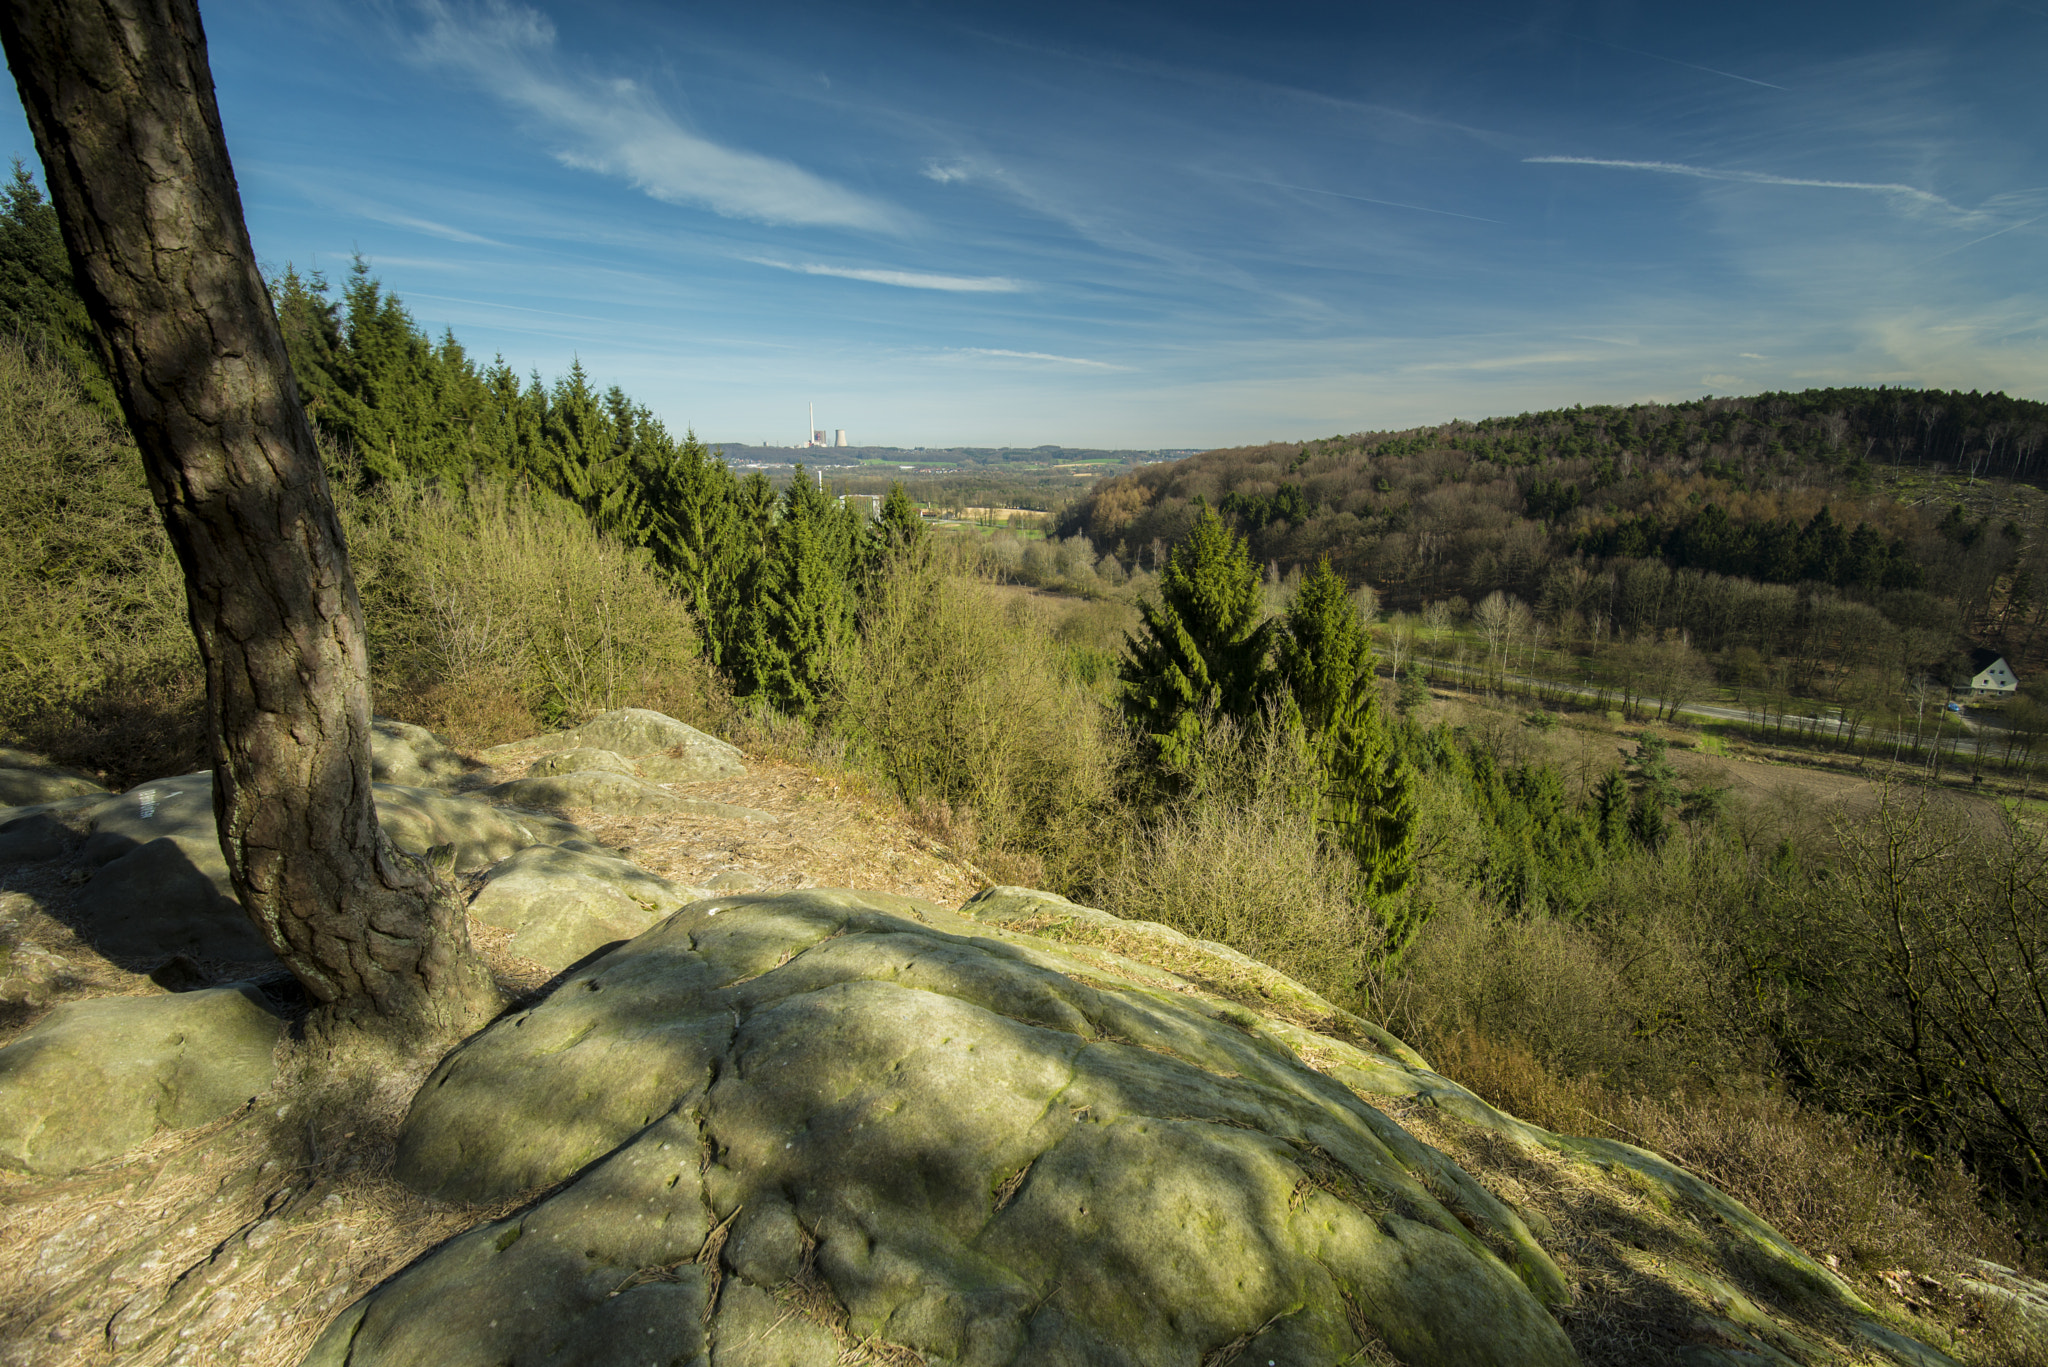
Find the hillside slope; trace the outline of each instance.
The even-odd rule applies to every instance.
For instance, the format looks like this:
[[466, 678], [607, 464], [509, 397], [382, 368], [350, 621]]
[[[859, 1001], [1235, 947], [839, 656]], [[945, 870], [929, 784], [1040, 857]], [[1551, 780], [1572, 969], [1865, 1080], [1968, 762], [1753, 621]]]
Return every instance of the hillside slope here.
[[1249, 536], [1254, 555], [1285, 569], [1327, 554], [1351, 580], [1371, 582], [1393, 607], [1503, 592], [1561, 611], [1605, 610], [1616, 626], [1690, 627], [1686, 621], [1628, 621], [1572, 592], [1572, 583], [1647, 560], [1701, 577], [1807, 589], [1869, 605], [1898, 628], [1931, 636], [1917, 648], [1930, 665], [1965, 639], [1993, 644], [2032, 666], [2048, 648], [2048, 501], [2037, 487], [2048, 405], [1991, 394], [1880, 390], [1820, 390], [1662, 405], [1581, 408], [1411, 430], [1219, 450], [1105, 480], [1061, 517], [1061, 534], [1083, 533], [1129, 565], [1150, 568], [1191, 523], [1197, 498], [1219, 508]]
[[[973, 877], [885, 813], [791, 767], [747, 760], [747, 774], [650, 784], [661, 755], [626, 761], [563, 736], [492, 752], [493, 773], [411, 728], [390, 728], [384, 771], [416, 785], [379, 793], [427, 812], [475, 891], [475, 930], [523, 1005], [426, 1073], [337, 1081], [287, 1035], [273, 1081], [247, 1105], [67, 1171], [0, 1177], [0, 1362], [280, 1363], [321, 1363], [583, 1362], [690, 1362], [1133, 1361], [1744, 1363], [1948, 1362], [1909, 1336], [1946, 1341], [1915, 1305], [1967, 1288], [1853, 1287], [1698, 1176], [1623, 1142], [1555, 1135], [1501, 1114], [1382, 1030], [1229, 948], [1022, 889], [986, 889], [956, 910], [892, 891], [711, 892], [562, 972], [514, 958], [487, 895], [545, 849], [501, 853], [523, 829], [622, 887], [653, 883], [561, 819], [659, 853], [673, 873], [772, 888], [809, 881], [754, 855], [805, 849], [763, 833], [803, 825], [807, 867], [935, 893]], [[262, 967], [192, 959], [159, 965], [99, 951], [91, 841], [68, 841], [48, 818], [93, 811], [105, 837], [144, 799], [82, 792], [0, 826], [6, 867], [12, 1039], [22, 1043], [66, 1001], [181, 1002], [207, 981], [254, 973], [274, 1010], [296, 1009]], [[563, 769], [564, 791], [628, 792], [636, 816], [576, 807], [542, 818], [476, 800]], [[170, 805], [154, 783], [149, 822], [204, 822], [203, 804]], [[22, 1072], [1, 1053], [0, 1085]]]

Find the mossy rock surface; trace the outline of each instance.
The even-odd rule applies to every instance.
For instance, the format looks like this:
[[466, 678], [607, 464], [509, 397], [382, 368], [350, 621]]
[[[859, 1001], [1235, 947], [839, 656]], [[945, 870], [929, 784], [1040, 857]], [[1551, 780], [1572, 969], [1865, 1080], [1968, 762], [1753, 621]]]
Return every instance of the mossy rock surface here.
[[584, 749], [608, 752], [632, 761], [637, 775], [659, 783], [702, 781], [736, 776], [745, 772], [744, 756], [736, 747], [667, 716], [648, 709], [628, 708], [602, 714], [576, 727], [502, 745], [485, 752], [485, 759], [500, 762], [530, 755]]
[[487, 770], [467, 760], [441, 737], [423, 727], [386, 718], [374, 718], [372, 725], [372, 766], [374, 782], [424, 788], [456, 790]]
[[525, 848], [584, 839], [588, 833], [570, 821], [542, 814], [506, 811], [472, 796], [456, 796], [431, 789], [379, 783], [374, 789], [380, 824], [396, 845], [414, 854], [440, 848], [459, 873], [485, 868]]
[[[200, 960], [246, 963], [271, 960], [271, 951], [247, 918], [235, 896], [214, 818], [210, 771], [153, 781], [61, 813], [54, 808], [16, 819], [0, 829], [0, 860], [28, 862], [68, 857], [73, 870], [87, 875], [76, 901], [81, 932], [100, 952], [119, 959], [156, 961], [178, 953]], [[525, 848], [577, 840], [586, 833], [572, 823], [544, 816], [512, 812], [436, 789], [377, 783], [373, 789], [381, 825], [397, 847], [419, 855], [436, 849], [459, 873], [488, 867]]]
[[609, 770], [578, 770], [573, 772], [524, 777], [482, 789], [482, 795], [495, 802], [528, 811], [560, 813], [583, 810], [623, 816], [677, 815], [768, 824], [777, 821], [773, 814], [737, 805], [685, 797], [666, 788], [625, 773]]
[[[130, 849], [98, 868], [78, 892], [77, 908], [87, 937], [100, 952], [113, 958], [151, 961], [179, 953], [201, 960], [249, 963], [273, 959], [273, 954], [234, 896], [224, 856], [216, 842], [166, 835]], [[87, 841], [86, 852], [94, 852], [93, 841]]]
[[86, 775], [57, 769], [6, 767], [0, 765], [0, 807], [36, 806], [82, 796], [104, 793], [105, 788]]
[[633, 761], [611, 751], [584, 747], [577, 747], [544, 755], [532, 764], [525, 777], [542, 778], [588, 771], [618, 773], [638, 778], [639, 772]]
[[250, 988], [226, 987], [177, 995], [107, 998], [62, 1004], [20, 1038], [0, 1050], [0, 1164], [39, 1174], [65, 1174], [124, 1153], [166, 1128], [187, 1128], [219, 1118], [268, 1088], [275, 1075], [273, 1052], [284, 1025]]
[[531, 811], [560, 813], [580, 809], [615, 815], [645, 815], [674, 812], [680, 808], [684, 800], [666, 789], [625, 773], [599, 769], [526, 777], [501, 783], [482, 791], [490, 801]]
[[[417, 1095], [398, 1150], [401, 1180], [439, 1197], [486, 1202], [569, 1181], [522, 1215], [465, 1234], [373, 1293], [336, 1324], [310, 1360], [328, 1364], [687, 1361], [759, 1350], [739, 1325], [800, 1325], [808, 1337], [761, 1361], [827, 1362], [826, 1341], [896, 1343], [938, 1362], [1187, 1364], [1230, 1349], [1288, 1363], [1337, 1362], [1379, 1343], [1412, 1364], [1568, 1364], [1574, 1355], [1531, 1284], [1562, 1285], [1525, 1264], [1548, 1261], [1508, 1212], [1444, 1182], [1448, 1161], [1301, 1059], [1254, 1017], [1158, 975], [1117, 975], [1050, 942], [903, 897], [811, 890], [702, 900], [572, 975], [545, 1001], [501, 1021], [448, 1057]], [[590, 1353], [596, 1342], [644, 1345], [647, 1357]]]
[[579, 848], [535, 846], [511, 856], [490, 870], [469, 908], [480, 920], [513, 931], [512, 951], [559, 971], [608, 943], [633, 938], [687, 901], [710, 894], [705, 890], [679, 887], [632, 864], [574, 841]]

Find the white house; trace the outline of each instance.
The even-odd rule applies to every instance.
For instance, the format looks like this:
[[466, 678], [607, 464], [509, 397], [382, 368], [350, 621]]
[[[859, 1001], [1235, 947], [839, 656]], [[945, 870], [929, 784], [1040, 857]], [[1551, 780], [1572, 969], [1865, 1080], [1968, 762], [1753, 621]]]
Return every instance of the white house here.
[[2009, 664], [1998, 652], [1987, 648], [1979, 648], [1972, 651], [1954, 683], [1957, 691], [1967, 691], [1974, 696], [2001, 696], [2014, 694], [2018, 683]]

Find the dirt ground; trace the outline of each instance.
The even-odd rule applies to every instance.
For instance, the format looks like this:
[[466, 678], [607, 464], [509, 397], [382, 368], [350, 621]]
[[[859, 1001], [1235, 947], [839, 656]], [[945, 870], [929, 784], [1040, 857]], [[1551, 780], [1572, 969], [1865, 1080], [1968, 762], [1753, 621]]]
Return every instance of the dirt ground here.
[[604, 844], [618, 847], [636, 864], [684, 886], [704, 887], [721, 874], [752, 875], [763, 892], [825, 885], [887, 891], [956, 907], [987, 884], [985, 878], [946, 846], [909, 826], [892, 805], [866, 794], [846, 780], [827, 778], [792, 763], [755, 759], [742, 777], [679, 786], [688, 796], [765, 811], [776, 818], [775, 824], [675, 815], [625, 818], [573, 811], [568, 814]]
[[[0, 1367], [110, 1362], [278, 1367], [298, 1360], [336, 1309], [437, 1242], [497, 1213], [418, 1198], [388, 1178], [392, 1150], [408, 1096], [434, 1060], [418, 1059], [409, 1076], [335, 1080], [299, 1040], [280, 1047], [280, 1082], [257, 1103], [205, 1127], [162, 1134], [138, 1151], [67, 1179], [0, 1171]], [[728, 885], [770, 891], [812, 886], [847, 886], [901, 893], [956, 907], [988, 882], [971, 864], [906, 821], [899, 807], [848, 782], [777, 759], [751, 759], [743, 776], [676, 787], [682, 795], [765, 811], [774, 822], [667, 815], [623, 819], [575, 809], [564, 814], [647, 869], [687, 887], [702, 887], [724, 874]], [[0, 873], [0, 1044], [17, 1036], [65, 1000], [164, 993], [146, 963], [109, 960], [80, 936], [70, 908], [76, 885], [56, 866]], [[508, 933], [471, 917], [471, 936], [503, 988], [517, 1000], [544, 990], [554, 974], [507, 951]], [[253, 966], [205, 964], [216, 977], [242, 976]], [[495, 778], [516, 777], [526, 766], [500, 763]]]

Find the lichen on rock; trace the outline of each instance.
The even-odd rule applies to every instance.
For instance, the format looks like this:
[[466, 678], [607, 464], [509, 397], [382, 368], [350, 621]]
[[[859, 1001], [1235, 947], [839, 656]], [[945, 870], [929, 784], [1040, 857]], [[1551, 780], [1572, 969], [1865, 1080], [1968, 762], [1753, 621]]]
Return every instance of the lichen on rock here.
[[27, 1033], [0, 1051], [0, 1164], [38, 1174], [68, 1173], [130, 1150], [162, 1129], [192, 1127], [219, 1118], [268, 1088], [275, 1073], [273, 1053], [284, 1026], [252, 988], [226, 987], [177, 995], [109, 998], [61, 1004]]
[[[1568, 1363], [1574, 1355], [1537, 1294], [1504, 1258], [1527, 1258], [1488, 1218], [1431, 1194], [1438, 1174], [1413, 1170], [1427, 1146], [1385, 1142], [1386, 1119], [1241, 1013], [1156, 982], [1121, 981], [1041, 940], [903, 897], [813, 890], [701, 901], [568, 978], [547, 1000], [506, 1019], [449, 1056], [417, 1096], [399, 1147], [399, 1175], [422, 1192], [481, 1202], [568, 1180], [570, 1185], [514, 1220], [472, 1231], [380, 1289], [338, 1323], [309, 1361], [353, 1364], [505, 1361], [507, 1344], [528, 1344], [533, 1358], [612, 1330], [624, 1302], [657, 1275], [704, 1290], [710, 1345], [738, 1344], [729, 1321], [779, 1297], [798, 1319], [954, 1362], [1188, 1362], [1233, 1343], [1278, 1360], [1335, 1362], [1377, 1341], [1411, 1363]], [[698, 1329], [674, 1308], [648, 1311], [662, 1361], [690, 1361]], [[491, 1333], [464, 1339], [444, 1326], [495, 1318]], [[710, 1263], [700, 1263], [711, 1230], [724, 1230]]]

